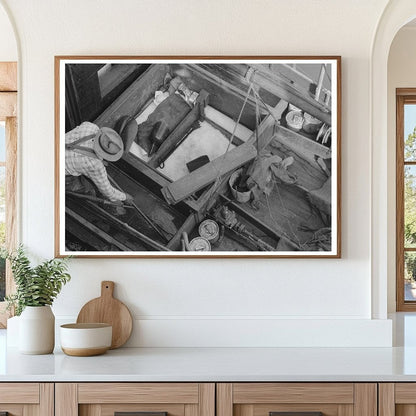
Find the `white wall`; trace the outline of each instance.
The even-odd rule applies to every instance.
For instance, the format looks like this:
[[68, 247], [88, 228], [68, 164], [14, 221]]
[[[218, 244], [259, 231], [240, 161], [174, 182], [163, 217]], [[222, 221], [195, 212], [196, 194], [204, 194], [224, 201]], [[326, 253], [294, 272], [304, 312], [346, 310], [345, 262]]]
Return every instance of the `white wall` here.
[[201, 2], [190, 0], [124, 0], [116, 2], [112, 0], [0, 0], [9, 7], [21, 40], [21, 100], [22, 214], [22, 240], [37, 256], [52, 257], [54, 252], [54, 126], [53, 55], [100, 55], [203, 54], [342, 55], [343, 119], [342, 142], [342, 259], [198, 260], [165, 260], [119, 259], [113, 260], [73, 259], [71, 269], [73, 278], [55, 304], [55, 313], [61, 318], [73, 319], [84, 302], [98, 295], [100, 280], [109, 279], [117, 282], [117, 296], [127, 304], [138, 321], [136, 335], [130, 345], [387, 345], [391, 342], [389, 323], [386, 319], [386, 299], [379, 299], [378, 320], [372, 320], [371, 267], [371, 225], [370, 68], [371, 45], [376, 27], [387, 0], [300, 0], [293, 2], [282, 0], [237, 0]]
[[388, 226], [388, 243], [389, 260], [388, 267], [388, 308], [389, 312], [394, 312], [396, 307], [395, 298], [396, 293], [395, 282], [395, 269], [396, 267], [395, 254], [396, 247], [395, 242], [395, 201], [396, 185], [395, 181], [396, 131], [396, 121], [395, 117], [396, 113], [396, 88], [416, 87], [416, 26], [404, 27], [396, 34], [390, 49], [388, 65], [388, 162], [387, 166], [388, 178], [388, 211], [389, 215]]
[[0, 61], [17, 61], [18, 59], [17, 45], [11, 22], [5, 10], [0, 4]]

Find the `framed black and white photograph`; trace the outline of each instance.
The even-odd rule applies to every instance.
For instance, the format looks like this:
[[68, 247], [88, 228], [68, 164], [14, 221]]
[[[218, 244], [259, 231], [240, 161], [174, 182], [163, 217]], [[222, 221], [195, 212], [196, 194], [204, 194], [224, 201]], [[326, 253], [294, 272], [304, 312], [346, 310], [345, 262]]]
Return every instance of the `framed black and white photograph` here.
[[341, 129], [341, 57], [113, 57], [57, 56], [55, 60], [56, 202], [56, 256], [121, 257], [340, 257], [341, 223], [340, 133]]

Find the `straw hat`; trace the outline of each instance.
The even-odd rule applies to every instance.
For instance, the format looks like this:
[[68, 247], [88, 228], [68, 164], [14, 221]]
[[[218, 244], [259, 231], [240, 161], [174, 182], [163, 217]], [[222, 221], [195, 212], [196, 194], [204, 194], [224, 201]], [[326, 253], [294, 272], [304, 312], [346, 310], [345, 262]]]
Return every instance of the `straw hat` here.
[[124, 152], [125, 154], [129, 152], [133, 142], [136, 138], [138, 131], [138, 126], [137, 121], [133, 118], [127, 115], [120, 117], [117, 121], [114, 126], [114, 130], [119, 134], [123, 141], [124, 147]]
[[94, 150], [96, 154], [105, 160], [110, 161], [116, 161], [120, 159], [123, 153], [124, 149], [123, 142], [121, 138], [117, 132], [110, 128], [106, 127], [102, 127], [100, 133], [94, 140]]

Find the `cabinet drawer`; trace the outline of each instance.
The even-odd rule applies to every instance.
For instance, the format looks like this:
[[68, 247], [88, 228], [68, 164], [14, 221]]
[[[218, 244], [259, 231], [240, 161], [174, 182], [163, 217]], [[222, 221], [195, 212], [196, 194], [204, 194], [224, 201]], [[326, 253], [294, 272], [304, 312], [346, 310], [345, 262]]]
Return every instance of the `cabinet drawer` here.
[[233, 383], [222, 383], [217, 385], [217, 416], [316, 416], [320, 415], [325, 416], [377, 416], [377, 385], [373, 383]]
[[77, 415], [84, 416], [96, 415], [105, 416], [113, 416], [118, 413], [132, 414], [137, 413], [141, 416], [215, 416], [215, 384], [211, 383], [61, 383], [55, 385], [56, 411], [55, 416], [73, 416]]
[[416, 383], [379, 383], [379, 416], [412, 416], [416, 415]]
[[0, 383], [0, 415], [15, 416], [37, 415], [48, 416], [54, 416], [54, 407], [53, 384], [47, 383]]

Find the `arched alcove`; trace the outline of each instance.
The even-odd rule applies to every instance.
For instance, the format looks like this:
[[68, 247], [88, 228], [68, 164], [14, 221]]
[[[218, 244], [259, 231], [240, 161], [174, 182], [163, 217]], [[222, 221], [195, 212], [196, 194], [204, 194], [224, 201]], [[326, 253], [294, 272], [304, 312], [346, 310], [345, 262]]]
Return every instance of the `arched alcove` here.
[[371, 59], [371, 126], [372, 148], [371, 168], [372, 174], [372, 234], [371, 238], [372, 268], [372, 318], [386, 319], [388, 309], [387, 305], [388, 293], [392, 286], [387, 284], [393, 278], [395, 257], [394, 230], [392, 223], [394, 224], [395, 208], [394, 188], [395, 172], [391, 157], [391, 139], [394, 143], [395, 137], [389, 137], [388, 130], [389, 109], [388, 102], [388, 58], [391, 45], [398, 31], [405, 25], [416, 17], [416, 3], [412, 0], [396, 0], [388, 4], [380, 20], [374, 39]]

